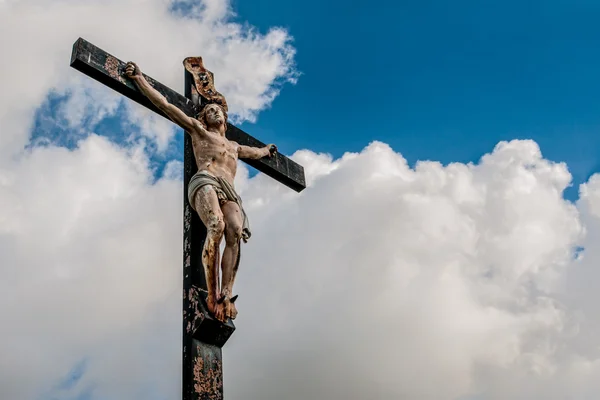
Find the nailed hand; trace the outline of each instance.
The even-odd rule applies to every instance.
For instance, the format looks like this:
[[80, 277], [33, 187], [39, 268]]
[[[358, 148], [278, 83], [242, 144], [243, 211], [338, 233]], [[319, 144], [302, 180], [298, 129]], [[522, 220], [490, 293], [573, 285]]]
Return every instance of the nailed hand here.
[[137, 65], [133, 62], [128, 62], [125, 67], [125, 73], [128, 78], [132, 78], [141, 76], [141, 71]]

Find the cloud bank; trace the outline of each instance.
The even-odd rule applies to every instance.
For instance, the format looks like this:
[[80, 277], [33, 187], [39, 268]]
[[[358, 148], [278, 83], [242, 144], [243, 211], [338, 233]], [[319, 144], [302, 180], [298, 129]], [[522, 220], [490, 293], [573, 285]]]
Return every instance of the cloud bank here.
[[[598, 282], [600, 219], [600, 177], [594, 176], [581, 187], [577, 205], [564, 200], [561, 194], [571, 181], [567, 166], [544, 158], [536, 143], [529, 141], [501, 142], [475, 164], [421, 162], [411, 169], [401, 155], [384, 143], [373, 142], [359, 153], [348, 153], [339, 159], [302, 149], [292, 157], [305, 166], [309, 187], [299, 195], [261, 175], [251, 178], [243, 164], [236, 180], [254, 227], [252, 240], [245, 247], [236, 291], [240, 294], [238, 330], [225, 349], [225, 387], [227, 399], [532, 399], [593, 399], [600, 388]], [[71, 43], [80, 35], [117, 55], [136, 60], [145, 71], [173, 88], [181, 88], [181, 58], [201, 53], [219, 73], [217, 87], [225, 93], [238, 119], [251, 119], [273, 100], [282, 83], [296, 80], [290, 36], [278, 28], [263, 35], [230, 21], [230, 4], [220, 1], [189, 2], [147, 1], [9, 1], [0, 2], [0, 34], [16, 40], [0, 42], [3, 53], [11, 62], [0, 63], [0, 81], [4, 91], [0, 101], [0, 322], [0, 399], [175, 399], [180, 394], [181, 198], [180, 164], [172, 161], [158, 180], [153, 179], [147, 142], [155, 142], [160, 153], [179, 133], [165, 121], [147, 119], [149, 114], [66, 67]], [[48, 126], [59, 126], [80, 142], [73, 150], [63, 147], [58, 139], [29, 147], [34, 119], [49, 95], [56, 97], [54, 111], [46, 115]], [[100, 120], [122, 111], [126, 141], [118, 144], [92, 132]]]
[[[530, 141], [503, 142], [474, 165], [420, 162], [411, 170], [402, 156], [383, 143], [372, 143], [359, 154], [348, 154], [338, 161], [308, 152], [299, 152], [295, 157], [309, 167], [311, 187], [299, 197], [284, 192], [263, 177], [257, 177], [246, 195], [258, 205], [251, 212], [264, 228], [246, 254], [247, 260], [239, 291], [250, 296], [244, 306], [249, 310], [260, 310], [259, 317], [243, 310], [239, 320], [238, 340], [227, 357], [230, 365], [229, 386], [233, 398], [408, 399], [477, 399], [587, 398], [597, 390], [597, 331], [584, 332], [582, 328], [592, 329], [597, 299], [589, 276], [595, 274], [597, 217], [579, 210], [597, 203], [598, 179], [588, 182], [577, 207], [561, 197], [571, 178], [565, 165], [543, 159], [538, 145]], [[258, 327], [256, 319], [271, 321]], [[585, 347], [580, 340], [589, 335]], [[278, 251], [266, 252], [271, 245]], [[575, 292], [581, 301], [571, 298]]]

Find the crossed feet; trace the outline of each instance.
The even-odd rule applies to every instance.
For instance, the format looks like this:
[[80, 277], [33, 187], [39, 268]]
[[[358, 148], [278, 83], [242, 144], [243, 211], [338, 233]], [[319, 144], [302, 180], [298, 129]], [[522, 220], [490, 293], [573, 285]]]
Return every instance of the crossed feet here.
[[221, 295], [220, 299], [216, 299], [210, 296], [207, 299], [207, 305], [210, 313], [218, 320], [222, 322], [226, 322], [228, 318], [235, 319], [238, 313], [234, 303], [237, 299], [238, 295], [230, 297], [229, 292]]

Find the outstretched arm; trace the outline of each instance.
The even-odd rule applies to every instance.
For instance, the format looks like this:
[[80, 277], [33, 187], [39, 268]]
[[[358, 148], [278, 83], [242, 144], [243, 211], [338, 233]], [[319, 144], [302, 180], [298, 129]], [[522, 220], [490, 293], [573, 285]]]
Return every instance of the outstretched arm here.
[[165, 97], [148, 83], [138, 66], [132, 62], [128, 62], [125, 69], [126, 76], [134, 82], [138, 88], [153, 104], [167, 115], [170, 119], [189, 133], [196, 131], [204, 131], [204, 129], [198, 121], [188, 116], [177, 107], [169, 103]]
[[238, 154], [239, 158], [252, 159], [259, 159], [267, 156], [271, 157], [277, 150], [277, 148], [274, 144], [270, 144], [262, 148], [239, 145]]

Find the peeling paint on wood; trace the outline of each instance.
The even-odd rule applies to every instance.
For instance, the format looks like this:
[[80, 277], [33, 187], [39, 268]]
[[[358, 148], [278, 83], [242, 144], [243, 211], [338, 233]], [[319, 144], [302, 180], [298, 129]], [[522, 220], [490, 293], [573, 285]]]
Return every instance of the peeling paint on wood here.
[[197, 399], [208, 400], [223, 400], [223, 384], [222, 361], [221, 348], [214, 346], [209, 346], [197, 343], [194, 347], [194, 353], [193, 358], [194, 362], [193, 373], [193, 392]]
[[[104, 67], [108, 74], [114, 79], [118, 80], [122, 82], [123, 80], [119, 71], [120, 67], [121, 67], [119, 61], [119, 60], [112, 56], [108, 55], [105, 62]], [[91, 53], [90, 56], [91, 58]]]

